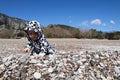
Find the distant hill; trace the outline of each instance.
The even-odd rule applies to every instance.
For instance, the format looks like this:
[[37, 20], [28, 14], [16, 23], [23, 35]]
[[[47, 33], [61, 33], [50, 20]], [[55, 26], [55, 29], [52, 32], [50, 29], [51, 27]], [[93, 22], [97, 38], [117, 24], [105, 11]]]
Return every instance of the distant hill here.
[[26, 22], [28, 22], [28, 21], [17, 18], [13, 17], [11, 17], [7, 15], [0, 13], [0, 26], [4, 28], [12, 29], [13, 28], [17, 29], [22, 28], [25, 26]]
[[[91, 39], [95, 38], [100, 39], [120, 39], [120, 31], [114, 32], [108, 32], [106, 33], [101, 31], [97, 31], [94, 29], [84, 30], [84, 31], [74, 27], [62, 24], [50, 24], [46, 27], [42, 27], [43, 31], [45, 35], [45, 37], [50, 38], [87, 38]], [[26, 34], [23, 30], [23, 29], [26, 25], [27, 22], [28, 24], [28, 21], [26, 20], [21, 19], [13, 17], [11, 17], [5, 14], [0, 13], [0, 38], [18, 38], [25, 37], [26, 35]]]
[[[27, 20], [23, 20], [18, 18], [8, 16], [8, 15], [0, 13], [0, 38], [14, 38], [20, 36], [25, 36], [25, 32], [24, 34], [23, 29], [25, 27], [27, 22], [28, 22]], [[79, 34], [79, 29], [66, 25], [58, 24], [51, 24], [46, 27], [43, 27], [43, 30], [45, 34], [45, 36], [50, 38], [52, 37], [56, 38], [55, 37], [63, 38], [61, 37], [75, 37], [73, 36], [80, 37], [78, 36]]]
[[48, 37], [52, 38], [56, 38], [54, 37], [61, 38], [80, 38], [80, 30], [77, 28], [72, 27], [67, 25], [59, 24], [50, 24], [47, 26], [48, 27], [44, 29], [44, 32], [46, 36], [46, 37], [50, 38]]
[[0, 38], [13, 38], [19, 33], [20, 33], [24, 26], [26, 26], [26, 24], [28, 21], [17, 18], [8, 16], [8, 15], [0, 13]]

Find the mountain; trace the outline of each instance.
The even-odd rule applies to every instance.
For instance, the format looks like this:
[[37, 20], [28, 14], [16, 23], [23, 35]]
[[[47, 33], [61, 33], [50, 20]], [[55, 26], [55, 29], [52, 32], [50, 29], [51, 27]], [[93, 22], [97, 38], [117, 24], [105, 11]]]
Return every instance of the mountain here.
[[23, 28], [28, 21], [26, 20], [18, 19], [20, 18], [11, 17], [5, 14], [0, 13], [0, 26], [4, 28], [5, 27], [9, 29], [14, 28], [16, 29]]
[[[85, 31], [79, 29], [74, 27], [62, 24], [50, 24], [46, 27], [42, 27], [43, 31], [45, 35], [45, 37], [50, 38], [87, 38], [94, 39], [92, 38], [103, 39], [120, 39], [120, 32], [114, 32], [106, 33], [101, 31], [97, 31], [94, 29], [85, 30]], [[27, 22], [28, 24], [28, 21], [26, 20], [21, 19], [13, 17], [11, 17], [5, 14], [0, 13], [0, 38], [18, 38], [25, 37], [26, 35], [26, 34], [23, 30], [23, 29], [26, 25]]]
[[25, 27], [27, 22], [29, 22], [27, 20], [23, 20], [18, 18], [8, 16], [8, 15], [0, 13], [0, 38], [14, 38], [12, 37], [16, 36], [16, 34], [20, 32], [20, 30], [24, 28]]
[[[19, 36], [26, 36], [24, 32], [23, 33], [23, 28], [25, 27], [27, 22], [28, 22], [27, 20], [23, 20], [18, 18], [8, 16], [8, 15], [0, 13], [0, 38], [15, 38]], [[51, 37], [49, 38], [54, 37], [54, 38], [57, 37], [61, 38], [64, 37], [72, 37], [76, 36], [77, 38], [79, 35], [79, 31], [80, 33], [79, 29], [66, 25], [58, 24], [50, 24], [46, 27], [43, 27], [43, 30], [46, 37]]]
[[46, 37], [51, 38], [57, 38], [55, 37], [60, 38], [80, 38], [80, 30], [77, 28], [66, 25], [62, 24], [49, 24], [44, 30], [43, 28], [44, 32], [44, 35], [45, 33]]

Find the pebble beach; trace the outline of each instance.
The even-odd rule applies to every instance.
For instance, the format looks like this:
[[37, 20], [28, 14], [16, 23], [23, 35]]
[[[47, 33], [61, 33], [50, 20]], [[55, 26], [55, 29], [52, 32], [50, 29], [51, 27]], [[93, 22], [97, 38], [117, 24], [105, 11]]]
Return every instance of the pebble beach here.
[[56, 49], [56, 54], [54, 55], [49, 55], [41, 57], [40, 57], [37, 55], [33, 56], [29, 56], [29, 54], [25, 54], [23, 53], [23, 49], [27, 41], [26, 39], [0, 39], [0, 64], [0, 80], [120, 80], [120, 40], [100, 40], [92, 39], [94, 40], [86, 39], [48, 39], [48, 40], [52, 46], [53, 45]]

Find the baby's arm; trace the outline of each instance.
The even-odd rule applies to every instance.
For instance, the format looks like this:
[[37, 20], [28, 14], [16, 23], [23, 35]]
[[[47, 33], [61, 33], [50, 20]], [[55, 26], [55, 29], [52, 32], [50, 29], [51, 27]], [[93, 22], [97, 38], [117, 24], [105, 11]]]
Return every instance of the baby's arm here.
[[41, 50], [43, 53], [46, 53], [46, 55], [49, 54], [55, 54], [55, 52], [54, 48], [50, 46], [46, 39], [43, 39], [42, 43]]
[[29, 53], [31, 48], [32, 48], [32, 45], [30, 41], [28, 41], [26, 46], [23, 51], [26, 53]]

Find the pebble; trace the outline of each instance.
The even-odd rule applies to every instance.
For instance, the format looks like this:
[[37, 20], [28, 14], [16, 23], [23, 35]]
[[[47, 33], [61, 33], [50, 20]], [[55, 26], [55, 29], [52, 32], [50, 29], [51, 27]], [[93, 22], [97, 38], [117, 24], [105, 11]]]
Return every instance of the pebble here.
[[120, 80], [120, 52], [118, 51], [94, 51], [88, 52], [90, 51], [79, 52], [79, 54], [69, 54], [68, 52], [62, 51], [59, 52], [55, 54], [57, 55], [46, 55], [48, 56], [42, 55], [44, 57], [38, 57], [30, 56], [26, 54], [17, 54], [13, 55], [13, 54], [6, 56], [0, 56], [0, 79], [3, 80]]
[[41, 78], [41, 74], [39, 72], [35, 72], [34, 75], [35, 79], [40, 79]]

